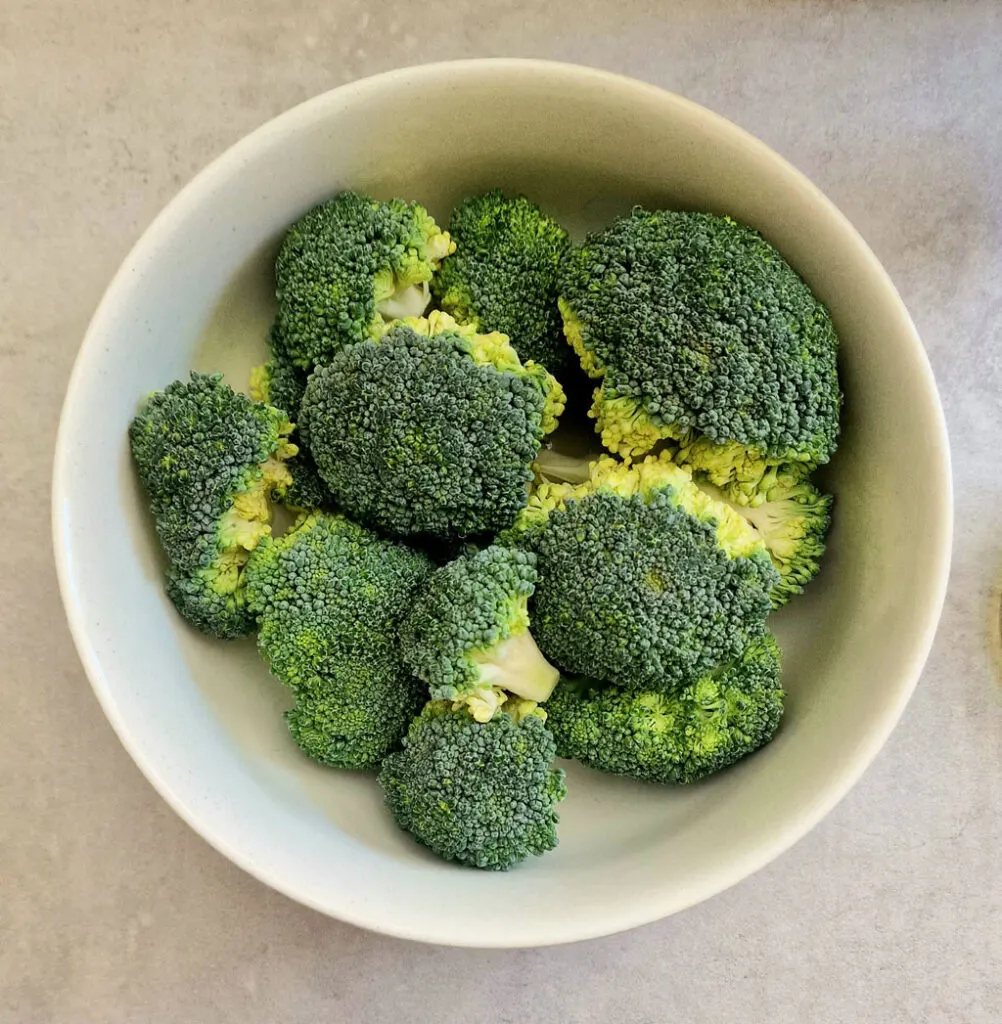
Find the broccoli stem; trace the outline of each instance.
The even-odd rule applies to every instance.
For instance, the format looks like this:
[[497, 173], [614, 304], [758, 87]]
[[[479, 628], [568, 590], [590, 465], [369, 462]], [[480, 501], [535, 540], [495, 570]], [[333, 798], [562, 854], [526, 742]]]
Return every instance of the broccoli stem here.
[[541, 450], [534, 463], [535, 472], [547, 483], [566, 483], [579, 484], [588, 480], [594, 459], [580, 456], [571, 456], [550, 448]]
[[421, 317], [424, 313], [430, 300], [430, 290], [427, 282], [416, 283], [397, 289], [393, 294], [377, 303], [377, 311], [386, 320], [404, 319], [410, 317]]
[[546, 660], [529, 631], [525, 630], [509, 637], [488, 651], [471, 659], [481, 666], [481, 678], [484, 683], [494, 688], [500, 688], [523, 699], [542, 703], [550, 697], [559, 679], [559, 671]]

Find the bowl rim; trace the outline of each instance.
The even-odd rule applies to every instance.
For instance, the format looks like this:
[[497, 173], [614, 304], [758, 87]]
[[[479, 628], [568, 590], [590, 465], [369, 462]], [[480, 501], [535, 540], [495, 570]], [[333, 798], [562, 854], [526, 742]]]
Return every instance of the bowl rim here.
[[[51, 507], [53, 547], [60, 593], [73, 641], [89, 682], [118, 739], [157, 792], [190, 827], [230, 861], [271, 888], [312, 909], [369, 930], [411, 940], [477, 948], [531, 947], [579, 941], [624, 931], [676, 913], [720, 893], [762, 869], [811, 831], [850, 791], [887, 741], [913, 692], [929, 655], [945, 600], [951, 560], [954, 502], [949, 443], [945, 418], [928, 357], [913, 322], [890, 277], [858, 231], [813, 182], [769, 146], [723, 116], [677, 94], [624, 75], [573, 63], [521, 58], [479, 58], [412, 65], [362, 78], [312, 97], [271, 118], [232, 144], [188, 181], [159, 212], [128, 252], [106, 289], [87, 328], [71, 372], [61, 410], [54, 454]], [[451, 931], [447, 922], [433, 923], [419, 931], [384, 917], [377, 919], [322, 903], [260, 866], [253, 857], [230, 844], [211, 819], [199, 816], [149, 761], [117, 709], [112, 686], [100, 666], [82, 612], [74, 597], [71, 542], [63, 527], [61, 512], [68, 500], [73, 468], [69, 458], [68, 425], [84, 392], [83, 384], [99, 354], [104, 325], [129, 289], [132, 273], [158, 250], [179, 213], [212, 191], [214, 181], [228, 176], [281, 125], [283, 131], [329, 104], [344, 104], [373, 91], [388, 90], [413, 77], [470, 76], [499, 70], [519, 74], [542, 74], [650, 97], [697, 115], [716, 131], [729, 136], [799, 181], [857, 243], [859, 255], [901, 316], [928, 405], [932, 459], [942, 467], [944, 494], [937, 536], [925, 551], [929, 582], [921, 615], [915, 614], [922, 636], [898, 674], [896, 701], [860, 742], [845, 769], [831, 779], [810, 806], [793, 815], [782, 830], [758, 843], [753, 853], [735, 861], [726, 879], [716, 877], [686, 888], [685, 894], [659, 899], [656, 890], [635, 905], [621, 905], [613, 915], [606, 912], [590, 927], [569, 933], [558, 920], [534, 926], [533, 935], [471, 937]]]

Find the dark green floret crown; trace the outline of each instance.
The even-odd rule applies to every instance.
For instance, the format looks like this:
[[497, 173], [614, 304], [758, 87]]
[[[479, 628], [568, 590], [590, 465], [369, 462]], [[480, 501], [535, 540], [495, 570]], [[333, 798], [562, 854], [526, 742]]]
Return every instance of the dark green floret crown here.
[[290, 428], [285, 413], [235, 392], [222, 382], [222, 376], [192, 372], [189, 381], [177, 381], [150, 396], [130, 427], [131, 448], [137, 471], [148, 493], [158, 533], [166, 555], [174, 566], [189, 570], [208, 566], [227, 541], [219, 537], [225, 515], [232, 510], [236, 496], [246, 493], [263, 474], [261, 466], [280, 451]]
[[559, 267], [569, 243], [566, 231], [524, 196], [508, 197], [497, 190], [467, 199], [454, 208], [448, 230], [456, 247], [432, 282], [432, 294], [440, 307], [461, 322], [474, 325], [481, 331], [498, 331], [508, 335], [522, 360], [532, 359], [558, 374], [574, 357], [563, 336], [560, 316], [556, 305]]
[[473, 659], [488, 652], [514, 633], [524, 631], [528, 626], [527, 603], [536, 582], [535, 556], [528, 552], [493, 546], [473, 554], [458, 558], [431, 575], [418, 593], [401, 631], [401, 643], [405, 657], [413, 672], [430, 684], [432, 699], [453, 699], [482, 684], [481, 665]]
[[201, 631], [227, 640], [251, 632], [254, 623], [246, 608], [242, 587], [242, 570], [250, 552], [270, 530], [269, 492], [282, 493], [292, 481], [285, 463], [297, 450], [287, 439], [292, 428], [283, 411], [252, 400], [228, 387], [219, 375], [192, 373], [188, 381], [177, 381], [148, 398], [129, 428], [131, 448], [138, 474], [147, 491], [160, 541], [169, 561], [166, 590], [181, 616]]
[[433, 566], [424, 554], [383, 538], [341, 516], [315, 513], [300, 517], [293, 529], [278, 540], [267, 540], [255, 551], [245, 573], [248, 603], [259, 622], [258, 645], [273, 674], [293, 691], [297, 706], [288, 716], [291, 733], [308, 755], [330, 766], [349, 768], [373, 767], [395, 746], [425, 699], [423, 689], [402, 664], [396, 639], [399, 624], [413, 593]]
[[687, 470], [662, 457], [629, 467], [604, 458], [594, 466], [590, 480], [580, 485], [540, 485], [507, 541], [525, 544], [536, 553], [538, 577], [532, 612], [532, 630], [543, 656], [566, 673], [588, 675], [629, 686], [676, 690], [742, 651], [750, 641], [762, 636], [778, 576], [761, 541], [734, 511], [697, 490]]
[[540, 714], [530, 714], [517, 721], [503, 711], [486, 723], [477, 722], [463, 709], [454, 709], [449, 701], [430, 702], [408, 730], [402, 750], [387, 757], [378, 778], [394, 820], [417, 840], [442, 858], [487, 870], [505, 870], [533, 855], [541, 855], [557, 846], [558, 803], [566, 794], [563, 771], [550, 767], [555, 754], [555, 743]]
[[301, 408], [301, 429], [322, 476], [341, 508], [362, 521], [400, 535], [467, 536], [495, 532], [509, 525], [528, 499], [532, 463], [542, 443], [548, 398], [547, 380], [532, 369], [514, 371], [476, 362], [469, 339], [449, 331], [428, 337], [403, 324], [390, 329], [380, 341], [349, 346], [311, 376]]
[[383, 202], [350, 192], [344, 192], [313, 208], [289, 229], [276, 260], [276, 350], [305, 371], [327, 362], [344, 346], [365, 340], [381, 327], [384, 315], [421, 315], [429, 299], [428, 284], [442, 259], [451, 249], [451, 243], [422, 206], [397, 199]]
[[432, 698], [465, 702], [476, 719], [485, 722], [503, 705], [509, 708], [512, 697], [532, 704], [547, 700], [560, 675], [542, 656], [529, 630], [528, 603], [536, 583], [535, 555], [525, 550], [494, 545], [463, 554], [431, 575], [416, 594], [413, 605], [401, 627], [400, 640], [404, 659], [414, 673], [428, 684]]
[[838, 341], [830, 315], [799, 276], [758, 232], [723, 216], [669, 211], [649, 212], [639, 208], [588, 239], [564, 260], [561, 275], [561, 306], [567, 336], [590, 375], [601, 378], [593, 412], [606, 445], [620, 454], [641, 454], [666, 438], [686, 449], [696, 440], [724, 451], [694, 449], [691, 464], [747, 458], [768, 463], [788, 461], [814, 466], [827, 462], [836, 449], [841, 398], [836, 365]]

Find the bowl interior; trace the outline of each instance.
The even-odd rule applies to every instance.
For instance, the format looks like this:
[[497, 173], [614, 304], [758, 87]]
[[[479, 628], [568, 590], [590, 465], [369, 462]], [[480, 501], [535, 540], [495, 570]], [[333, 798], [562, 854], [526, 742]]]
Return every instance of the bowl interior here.
[[[950, 534], [950, 483], [944, 427], [930, 371], [906, 313], [874, 256], [833, 207], [796, 171], [738, 129], [692, 104], [640, 84], [582, 69], [528, 62], [480, 61], [397, 72], [335, 91], [290, 112], [245, 139], [204, 172], [167, 208], [124, 264], [91, 326], [71, 383], [57, 453], [54, 506], [57, 559], [71, 626], [96, 692], [123, 741], [159, 791], [210, 842], [259, 878], [313, 907], [369, 927], [431, 941], [481, 945], [527, 945], [595, 936], [655, 919], [711, 895], [761, 866], [804, 833], [842, 796], [882, 744], [908, 698], [928, 649], [942, 599]], [[829, 557], [819, 581], [772, 621], [784, 651], [788, 710], [780, 734], [767, 749], [718, 777], [684, 790], [644, 786], [570, 765], [559, 850], [505, 874], [483, 874], [442, 864], [414, 844], [389, 821], [373, 777], [325, 770], [298, 755], [281, 720], [287, 697], [260, 662], [252, 641], [216, 643], [197, 636], [180, 623], [161, 590], [162, 560], [128, 456], [125, 430], [142, 396], [195, 368], [223, 370], [237, 388], [262, 356], [273, 304], [270, 263], [283, 228], [313, 203], [343, 187], [422, 200], [442, 222], [458, 198], [494, 186], [528, 194], [580, 235], [637, 203], [728, 213], [763, 230], [829, 305], [840, 333], [846, 406], [843, 445], [824, 478], [837, 500]]]

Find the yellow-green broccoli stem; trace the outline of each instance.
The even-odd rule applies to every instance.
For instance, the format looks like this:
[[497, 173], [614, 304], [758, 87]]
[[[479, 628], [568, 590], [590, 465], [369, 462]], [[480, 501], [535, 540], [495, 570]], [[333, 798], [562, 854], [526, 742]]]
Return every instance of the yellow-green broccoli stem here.
[[521, 632], [514, 633], [490, 649], [478, 651], [469, 656], [470, 660], [479, 670], [479, 684], [467, 694], [460, 696], [457, 701], [470, 704], [472, 715], [479, 721], [487, 721], [501, 705], [507, 710], [510, 697], [535, 705], [548, 699], [559, 679], [559, 672], [545, 659], [528, 629], [524, 628]]
[[[290, 420], [298, 419], [299, 409], [306, 386], [307, 375], [283, 357], [275, 355], [266, 363], [252, 369], [249, 384], [249, 393], [254, 400], [268, 403], [283, 411]], [[281, 486], [272, 493], [272, 498], [292, 511], [297, 512], [334, 508], [335, 503], [328, 489], [321, 479], [313, 458], [305, 446], [298, 446], [300, 432], [296, 429], [291, 438], [300, 450], [285, 463], [293, 482]]]
[[533, 465], [537, 488], [541, 483], [558, 484], [565, 483], [578, 484], [587, 482], [598, 457], [591, 458], [568, 455], [550, 448], [544, 448], [539, 454]]
[[456, 249], [447, 232], [440, 232], [432, 219], [426, 215], [423, 222], [428, 234], [420, 246], [411, 248], [404, 260], [377, 273], [374, 280], [376, 307], [379, 318], [373, 321], [372, 336], [377, 338], [382, 332], [383, 323], [405, 318], [421, 318], [431, 301], [430, 282], [441, 261]]
[[297, 445], [284, 441], [273, 456], [261, 465], [246, 488], [234, 494], [231, 508], [220, 520], [219, 535], [221, 553], [237, 557], [242, 555], [244, 562], [263, 537], [270, 535], [272, 510], [268, 498], [273, 493], [280, 494], [292, 484], [292, 477], [285, 462], [298, 453]]

